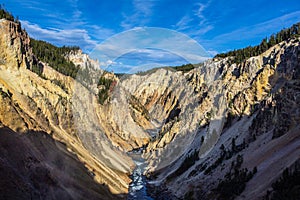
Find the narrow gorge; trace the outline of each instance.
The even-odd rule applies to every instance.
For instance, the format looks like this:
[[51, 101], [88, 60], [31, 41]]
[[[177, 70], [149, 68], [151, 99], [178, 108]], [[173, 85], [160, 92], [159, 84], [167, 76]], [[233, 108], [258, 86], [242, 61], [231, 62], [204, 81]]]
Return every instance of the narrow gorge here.
[[[63, 57], [71, 69], [69, 74], [64, 68], [55, 67], [38, 55], [34, 42], [41, 42], [31, 39], [18, 22], [5, 19], [0, 19], [0, 180], [0, 199], [175, 199], [271, 199], [278, 192], [273, 183], [280, 183], [283, 172], [287, 170], [292, 178], [293, 174], [299, 177], [300, 161], [300, 43], [299, 34], [272, 46], [258, 56], [250, 56], [242, 62], [237, 62], [233, 56], [217, 57], [208, 60], [187, 71], [169, 67], [157, 68], [142, 73], [119, 75], [98, 68], [100, 61], [93, 60], [79, 49], [68, 49], [64, 51], [50, 44], [43, 44], [63, 52]], [[295, 186], [288, 194], [296, 195], [300, 193]]]

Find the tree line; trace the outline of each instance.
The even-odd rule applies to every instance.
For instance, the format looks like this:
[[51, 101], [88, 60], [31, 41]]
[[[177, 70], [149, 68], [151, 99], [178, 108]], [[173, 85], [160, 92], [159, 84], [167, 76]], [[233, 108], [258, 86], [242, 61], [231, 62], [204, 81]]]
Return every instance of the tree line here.
[[291, 38], [298, 37], [300, 36], [300, 21], [299, 23], [292, 25], [290, 28], [284, 29], [277, 33], [272, 35], [268, 38], [267, 37], [263, 39], [259, 45], [253, 46], [248, 46], [248, 47], [236, 50], [230, 51], [226, 53], [221, 53], [216, 55], [215, 58], [218, 58], [233, 57], [233, 61], [236, 63], [240, 63], [244, 61], [246, 59], [251, 57], [260, 55], [271, 47], [283, 41], [287, 40]]
[[30, 40], [30, 44], [32, 48], [33, 53], [37, 58], [39, 60], [49, 64], [49, 65], [57, 71], [67, 76], [71, 76], [71, 77], [75, 78], [79, 69], [80, 68], [73, 63], [65, 58], [66, 55], [73, 51], [77, 51], [80, 49], [78, 46], [74, 46], [68, 47], [67, 46], [59, 47], [53, 45], [47, 42], [31, 38]]
[[19, 23], [19, 21], [16, 17], [16, 20], [13, 15], [5, 9], [3, 5], [0, 4], [0, 19], [4, 19], [3, 18], [8, 20], [11, 21], [18, 23]]
[[13, 22], [17, 24], [18, 31], [21, 31], [21, 23], [18, 18], [18, 17], [15, 18], [12, 14], [5, 9], [3, 5], [0, 4], [0, 19], [5, 19]]
[[[49, 64], [50, 66], [59, 72], [67, 76], [71, 76], [71, 77], [75, 78], [77, 73], [79, 69], [79, 67], [74, 65], [74, 63], [66, 59], [65, 56], [69, 53], [73, 51], [76, 51], [80, 49], [78, 46], [66, 46], [58, 47], [44, 41], [38, 40], [31, 38], [30, 40], [30, 44], [32, 48], [33, 53], [36, 57], [39, 60]], [[16, 23], [20, 26], [17, 27], [21, 28], [21, 24], [17, 17], [16, 19], [10, 12], [9, 12], [5, 9], [3, 5], [0, 5], [0, 19], [4, 19], [3, 18]], [[38, 64], [38, 62], [33, 62], [33, 64], [30, 69], [41, 76], [42, 72], [41, 68]]]

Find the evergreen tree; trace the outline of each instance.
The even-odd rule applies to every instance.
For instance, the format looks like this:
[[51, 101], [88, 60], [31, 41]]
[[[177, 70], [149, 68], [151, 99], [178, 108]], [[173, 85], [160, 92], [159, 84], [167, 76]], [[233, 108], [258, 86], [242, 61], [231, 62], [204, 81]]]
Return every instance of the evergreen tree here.
[[295, 37], [299, 37], [300, 35], [300, 22], [296, 24], [287, 29], [284, 29], [279, 32], [276, 34], [271, 35], [269, 39], [265, 38], [263, 39], [259, 45], [253, 47], [251, 46], [242, 49], [230, 51], [226, 53], [221, 53], [216, 55], [215, 58], [217, 57], [222, 58], [229, 57], [233, 57], [233, 62], [237, 63], [241, 63], [242, 62], [246, 59], [250, 57], [259, 55], [267, 50], [271, 47], [281, 42], [289, 39]]
[[74, 63], [66, 59], [65, 56], [69, 53], [73, 51], [78, 51], [79, 47], [75, 46], [69, 47], [64, 46], [62, 47], [57, 47], [47, 42], [38, 40], [31, 38], [30, 42], [31, 48], [32, 46], [33, 53], [38, 59], [46, 63], [47, 63], [56, 70], [61, 73], [67, 76], [71, 76], [71, 77], [75, 78], [79, 69], [79, 67], [74, 65]]

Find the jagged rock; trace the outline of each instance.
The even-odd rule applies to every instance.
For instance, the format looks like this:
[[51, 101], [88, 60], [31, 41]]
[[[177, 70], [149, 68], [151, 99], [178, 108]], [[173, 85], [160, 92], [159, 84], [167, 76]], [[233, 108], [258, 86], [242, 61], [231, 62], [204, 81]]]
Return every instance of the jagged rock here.
[[[0, 127], [8, 127], [15, 132], [23, 133], [41, 131], [47, 133], [54, 139], [66, 144], [66, 149], [74, 154], [93, 175], [94, 180], [107, 185], [112, 193], [128, 193], [129, 176], [135, 164], [124, 152], [143, 147], [143, 155], [148, 165], [146, 173], [152, 180], [151, 185], [157, 193], [170, 194], [175, 198], [218, 199], [225, 186], [238, 178], [232, 175], [234, 170], [237, 176], [246, 175], [241, 184], [243, 190], [239, 191], [239, 198], [261, 198], [276, 178], [274, 174], [280, 174], [284, 168], [293, 164], [299, 156], [300, 89], [300, 54], [299, 39], [290, 39], [272, 47], [261, 55], [250, 58], [239, 64], [233, 63], [232, 57], [212, 59], [186, 73], [173, 71], [165, 68], [153, 70], [148, 73], [130, 75], [118, 78], [113, 74], [98, 69], [99, 64], [80, 51], [74, 51], [64, 56], [80, 68], [76, 79], [62, 75], [46, 63], [39, 61], [43, 68], [42, 78], [28, 69], [35, 60], [29, 45], [29, 37], [16, 23], [1, 19], [0, 26], [0, 93]], [[41, 168], [42, 181], [55, 185], [46, 168]], [[99, 101], [99, 91], [103, 91], [105, 95]], [[257, 182], [264, 182], [258, 186]], [[103, 77], [103, 82], [98, 80]]]
[[[182, 109], [175, 122], [162, 124], [159, 138], [149, 144], [145, 155], [149, 163], [147, 174], [154, 179], [153, 183], [164, 189], [157, 193], [168, 191], [179, 198], [210, 199], [217, 199], [220, 191], [217, 187], [222, 180], [227, 180], [225, 176], [237, 154], [244, 154], [243, 158], [244, 162], [243, 167], [250, 171], [256, 166], [258, 170], [258, 175], [253, 177], [249, 182], [240, 198], [245, 199], [261, 198], [276, 178], [282, 171], [283, 165], [288, 167], [294, 163], [298, 157], [294, 155], [300, 153], [297, 149], [299, 141], [299, 123], [299, 103], [297, 99], [299, 92], [299, 77], [300, 61], [299, 56], [300, 48], [298, 39], [293, 39], [274, 46], [261, 55], [247, 59], [243, 64], [232, 64], [229, 58], [207, 61], [204, 65], [185, 74], [189, 83], [185, 85], [185, 90], [195, 91], [196, 99], [190, 93], [186, 99], [178, 92], [172, 92], [177, 99], [180, 95], [179, 107]], [[185, 168], [187, 160], [194, 151], [199, 151], [199, 159], [195, 160], [193, 164]], [[147, 76], [159, 77], [164, 80], [168, 80], [168, 76], [161, 72]], [[145, 94], [152, 90], [144, 91], [146, 87], [139, 86], [137, 92], [141, 91]], [[180, 143], [185, 143], [184, 151], [177, 151]], [[184, 129], [186, 124], [195, 124], [194, 128]], [[183, 105], [194, 103], [192, 109]], [[253, 186], [258, 182], [264, 182], [262, 186]], [[172, 89], [172, 84], [176, 86], [176, 80], [167, 87]], [[174, 125], [177, 133], [171, 132]], [[285, 160], [285, 164], [281, 163], [281, 159]], [[200, 100], [195, 105], [195, 99]], [[170, 77], [177, 77], [176, 73]], [[146, 81], [145, 76], [141, 80]], [[180, 126], [175, 126], [183, 122]], [[259, 162], [254, 161], [259, 158]]]
[[[0, 64], [0, 82], [2, 94], [1, 98], [0, 119], [2, 124], [18, 132], [37, 131], [42, 131], [52, 135], [54, 139], [58, 140], [66, 144], [69, 151], [73, 152], [86, 167], [94, 173], [94, 179], [99, 183], [107, 185], [112, 193], [127, 193], [130, 180], [128, 176], [134, 165], [130, 158], [118, 150], [105, 143], [93, 143], [93, 150], [88, 142], [94, 139], [95, 135], [91, 135], [96, 132], [107, 140], [103, 130], [93, 127], [91, 133], [84, 133], [88, 141], [83, 140], [75, 123], [75, 115], [78, 110], [72, 108], [75, 104], [72, 100], [76, 85], [76, 81], [59, 73], [44, 63], [43, 77], [40, 77], [36, 74], [30, 71], [30, 60], [34, 57], [29, 45], [30, 40], [26, 32], [22, 31], [18, 24], [5, 20], [1, 20], [0, 25], [0, 58], [5, 61]], [[83, 118], [80, 125], [85, 126], [90, 125], [87, 118]], [[96, 117], [94, 123], [99, 126], [100, 120]], [[94, 103], [94, 110], [98, 109], [99, 105]], [[105, 161], [104, 157], [109, 157], [110, 161]], [[97, 101], [95, 96], [93, 101]], [[110, 167], [113, 162], [113, 168]]]

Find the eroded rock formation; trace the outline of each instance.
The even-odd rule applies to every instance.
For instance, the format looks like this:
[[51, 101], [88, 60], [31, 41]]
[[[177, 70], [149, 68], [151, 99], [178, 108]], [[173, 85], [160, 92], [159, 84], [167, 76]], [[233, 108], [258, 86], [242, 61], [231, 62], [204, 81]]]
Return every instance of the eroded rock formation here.
[[[8, 166], [12, 162], [25, 162], [20, 176], [17, 175], [18, 166], [13, 164], [11, 173], [5, 180], [16, 178], [23, 181], [24, 192], [29, 188], [35, 188], [34, 197], [45, 197], [55, 189], [62, 193], [67, 191], [67, 181], [70, 180], [72, 187], [72, 198], [81, 197], [88, 193], [93, 198], [115, 198], [112, 194], [127, 194], [130, 181], [128, 176], [132, 171], [134, 164], [126, 152], [143, 147], [143, 155], [148, 165], [146, 174], [150, 179], [151, 194], [158, 198], [166, 196], [171, 199], [227, 199], [229, 194], [238, 199], [259, 199], [263, 197], [285, 168], [294, 165], [299, 158], [300, 86], [300, 55], [299, 38], [290, 39], [272, 47], [261, 55], [250, 58], [239, 64], [233, 62], [232, 57], [212, 59], [186, 73], [163, 68], [140, 74], [117, 77], [113, 74], [97, 69], [99, 64], [80, 51], [74, 51], [64, 56], [82, 69], [75, 79], [57, 72], [49, 64], [38, 60], [32, 52], [28, 35], [15, 22], [0, 20], [0, 104], [1, 137], [6, 138], [2, 143], [1, 166]], [[51, 187], [50, 191], [41, 191], [40, 186], [35, 181], [37, 176], [42, 178], [41, 182]], [[38, 63], [42, 68], [41, 76], [31, 72], [32, 63]], [[18, 152], [11, 148], [12, 143], [18, 144], [25, 150], [17, 157]], [[30, 181], [24, 181], [33, 168], [40, 168], [39, 174], [30, 174]], [[91, 191], [84, 188], [85, 184], [93, 184]], [[7, 159], [8, 151], [14, 152], [14, 157]], [[84, 179], [74, 176], [73, 172], [84, 175]], [[59, 176], [66, 170], [63, 166], [71, 167], [62, 177]], [[66, 158], [71, 160], [62, 166], [61, 161]], [[76, 193], [73, 188], [81, 188]], [[50, 154], [58, 155], [53, 158]], [[237, 187], [228, 187], [233, 184]], [[97, 184], [101, 184], [97, 190]]]

